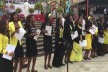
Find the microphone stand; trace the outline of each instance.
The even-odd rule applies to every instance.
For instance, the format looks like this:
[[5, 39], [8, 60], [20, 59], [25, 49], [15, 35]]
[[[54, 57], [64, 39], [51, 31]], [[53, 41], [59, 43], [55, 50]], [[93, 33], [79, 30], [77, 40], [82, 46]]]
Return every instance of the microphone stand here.
[[[70, 51], [68, 47], [66, 52], [67, 54], [67, 72], [69, 72], [69, 61], [68, 63], [69, 59], [69, 51]], [[64, 43], [65, 41], [67, 45], [71, 48], [72, 48], [72, 47], [64, 37], [63, 36]], [[73, 48], [72, 51], [74, 51], [77, 55], [77, 53]], [[58, 33], [59, 33], [56, 29], [55, 27], [55, 31]]]

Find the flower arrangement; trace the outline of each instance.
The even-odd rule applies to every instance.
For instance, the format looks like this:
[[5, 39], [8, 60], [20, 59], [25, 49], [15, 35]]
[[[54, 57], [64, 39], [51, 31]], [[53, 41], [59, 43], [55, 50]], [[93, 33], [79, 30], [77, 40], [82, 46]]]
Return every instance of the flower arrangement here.
[[56, 11], [59, 13], [63, 13], [64, 11], [63, 7], [60, 6], [56, 8]]
[[43, 10], [43, 7], [41, 3], [36, 3], [34, 7], [35, 10]]
[[0, 5], [0, 9], [4, 8], [3, 7], [3, 3], [1, 1]]
[[22, 9], [21, 8], [17, 8], [16, 11], [18, 13], [22, 12]]
[[34, 13], [34, 8], [29, 8], [29, 13]]

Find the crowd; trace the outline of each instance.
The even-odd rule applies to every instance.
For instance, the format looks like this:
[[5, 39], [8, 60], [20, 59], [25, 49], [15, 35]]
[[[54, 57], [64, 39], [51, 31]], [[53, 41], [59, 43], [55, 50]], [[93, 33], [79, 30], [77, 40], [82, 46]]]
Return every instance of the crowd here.
[[[45, 17], [45, 21], [42, 25], [40, 29], [43, 36], [44, 50], [45, 54], [44, 63], [44, 68], [46, 69], [54, 67], [59, 67], [63, 66], [67, 63], [80, 62], [84, 60], [91, 60], [91, 58], [94, 58], [98, 56], [104, 56], [107, 52], [108, 54], [108, 24], [107, 19], [106, 19], [103, 17], [96, 20], [91, 16], [85, 16], [75, 17], [70, 14], [64, 15], [64, 17], [61, 13], [59, 16], [56, 20], [56, 24], [55, 31], [52, 29], [54, 29], [53, 24], [53, 18], [51, 14], [50, 13], [46, 13]], [[37, 41], [33, 38], [39, 33], [35, 30], [37, 30], [34, 24], [35, 23], [35, 19], [34, 15], [31, 14], [26, 17], [25, 25], [23, 26], [21, 22], [17, 13], [16, 12], [12, 12], [9, 18], [7, 15], [3, 15], [0, 20], [0, 67], [2, 72], [17, 72], [18, 64], [20, 64], [19, 67], [19, 72], [22, 72], [22, 68], [24, 64], [24, 56], [28, 57], [27, 58], [28, 63], [27, 66], [27, 72], [37, 72], [39, 71], [35, 70], [36, 59], [38, 55], [37, 45]], [[20, 28], [21, 28], [25, 29], [26, 33], [24, 36], [26, 39], [26, 52], [25, 54], [22, 45], [22, 41], [16, 38], [15, 34], [18, 33]], [[53, 51], [52, 44], [52, 34], [55, 34], [55, 45], [53, 61], [51, 61], [52, 55], [51, 55]], [[6, 49], [7, 44], [9, 44], [15, 46], [15, 51], [13, 52], [8, 52]], [[12, 56], [13, 58], [12, 60], [8, 60], [2, 57], [5, 54], [9, 56]], [[93, 28], [94, 25], [97, 29], [94, 34], [90, 32], [90, 29], [94, 29]], [[81, 46], [80, 42], [84, 42], [82, 41], [86, 40], [87, 45], [85, 46]], [[74, 35], [77, 31], [77, 35], [74, 39], [72, 35], [72, 34]], [[30, 67], [32, 61], [32, 66], [30, 70]], [[51, 30], [47, 29], [47, 28], [51, 28]], [[83, 52], [84, 50], [84, 54], [83, 56]], [[101, 38], [101, 42], [100, 40]], [[49, 32], [50, 31], [50, 34]]]

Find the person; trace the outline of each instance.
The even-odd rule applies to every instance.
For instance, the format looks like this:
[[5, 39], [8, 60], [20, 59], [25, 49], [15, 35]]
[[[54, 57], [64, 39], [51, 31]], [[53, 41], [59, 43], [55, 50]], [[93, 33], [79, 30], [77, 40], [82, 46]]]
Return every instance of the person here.
[[19, 32], [19, 28], [23, 28], [21, 22], [19, 20], [18, 14], [15, 12], [14, 11], [11, 15], [10, 20], [11, 18], [9, 25], [11, 37], [10, 40], [10, 44], [14, 45], [15, 47], [16, 45], [15, 54], [14, 60], [15, 58], [14, 72], [18, 71], [17, 70], [18, 64], [20, 61], [20, 65], [19, 72], [22, 72], [23, 60], [24, 55], [23, 48], [21, 42], [22, 41], [20, 41], [15, 37], [15, 33], [18, 33]]
[[[100, 21], [98, 25], [98, 32], [99, 38], [97, 39], [101, 38], [104, 38], [104, 28], [105, 22], [104, 18], [100, 18]], [[104, 50], [106, 50], [102, 47], [104, 47], [103, 43], [98, 42], [98, 46], [97, 53], [98, 56], [102, 56], [105, 55]]]
[[64, 65], [62, 62], [63, 62], [63, 59], [65, 52], [64, 42], [63, 37], [63, 32], [64, 30], [62, 24], [62, 18], [58, 18], [57, 21], [58, 26], [56, 28], [55, 43], [55, 47], [54, 56], [52, 64], [54, 67], [60, 67]]
[[103, 42], [105, 50], [105, 52], [104, 50], [105, 54], [108, 53], [108, 25], [105, 21], [104, 28], [104, 44]]
[[71, 35], [74, 31], [74, 27], [75, 29], [74, 24], [72, 18], [72, 17], [69, 13], [66, 17], [66, 19], [64, 25], [64, 38], [66, 41], [65, 40], [66, 46], [66, 51], [67, 49], [65, 57], [65, 63], [69, 62], [71, 63], [73, 63], [69, 61], [70, 56], [73, 46], [73, 41], [71, 37]]
[[26, 19], [25, 29], [27, 33], [26, 34], [26, 56], [28, 59], [28, 63], [27, 72], [30, 72], [30, 66], [32, 59], [33, 61], [31, 72], [39, 72], [34, 69], [36, 61], [37, 55], [38, 55], [37, 48], [36, 40], [34, 39], [33, 39], [36, 34], [37, 36], [35, 25], [33, 24], [35, 21], [35, 19], [33, 15], [28, 15]]
[[9, 23], [7, 19], [5, 18], [1, 18], [0, 23], [0, 69], [1, 67], [0, 71], [5, 72], [13, 72], [13, 61], [11, 60], [6, 59], [2, 57], [3, 55], [4, 54], [5, 54], [12, 57], [14, 56], [14, 52], [8, 52], [6, 49], [6, 47], [9, 42], [10, 35], [9, 34]]
[[85, 40], [87, 40], [87, 47], [86, 45], [85, 50], [84, 59], [86, 60], [90, 60], [89, 55], [89, 53], [92, 48], [92, 35], [89, 31], [89, 30], [92, 26], [92, 19], [90, 15], [88, 18], [86, 18], [85, 30], [86, 34], [85, 35]]
[[75, 23], [75, 31], [79, 32], [78, 33], [78, 37], [74, 39], [73, 46], [74, 51], [72, 50], [70, 58], [70, 61], [75, 62], [82, 61], [83, 59], [82, 51], [82, 47], [80, 46], [79, 41], [80, 41], [84, 40], [82, 38], [82, 22], [80, 21], [82, 21], [79, 17], [78, 19]]
[[[91, 54], [91, 58], [93, 58], [97, 57], [97, 53], [95, 52], [97, 52], [98, 44], [98, 26], [97, 29], [95, 33], [94, 35], [93, 33], [92, 40], [92, 47]], [[94, 20], [93, 25], [97, 26]]]
[[[52, 35], [53, 31], [52, 20], [52, 15], [48, 13], [47, 12], [46, 16], [45, 20], [46, 18], [45, 23], [42, 24], [41, 29], [44, 36], [44, 45], [45, 57], [45, 61], [44, 68], [47, 69], [49, 68], [47, 67], [52, 68], [52, 66], [50, 64], [51, 59], [52, 47]], [[44, 35], [49, 31], [46, 30], [46, 26], [50, 26], [52, 28], [51, 33], [51, 35], [47, 36], [49, 35]], [[47, 65], [46, 61], [47, 63], [47, 58], [48, 60], [48, 65]]]

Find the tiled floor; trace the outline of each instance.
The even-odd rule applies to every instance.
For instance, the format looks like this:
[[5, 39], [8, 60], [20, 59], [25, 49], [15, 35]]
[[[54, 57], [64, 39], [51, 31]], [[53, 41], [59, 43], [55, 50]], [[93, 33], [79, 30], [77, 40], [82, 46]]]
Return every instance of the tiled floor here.
[[[93, 59], [89, 61], [85, 61], [71, 64], [69, 64], [69, 72], [108, 72], [108, 55], [106, 55], [102, 57], [98, 57]], [[45, 70], [43, 67], [44, 61], [44, 57], [42, 56], [43, 57], [38, 57], [36, 67], [35, 67], [38, 71], [39, 72], [67, 72], [67, 68], [66, 65], [60, 68], [54, 68], [54, 67], [51, 69]], [[26, 68], [25, 70], [24, 68], [22, 72], [26, 72]]]

